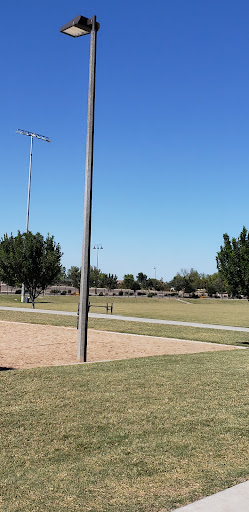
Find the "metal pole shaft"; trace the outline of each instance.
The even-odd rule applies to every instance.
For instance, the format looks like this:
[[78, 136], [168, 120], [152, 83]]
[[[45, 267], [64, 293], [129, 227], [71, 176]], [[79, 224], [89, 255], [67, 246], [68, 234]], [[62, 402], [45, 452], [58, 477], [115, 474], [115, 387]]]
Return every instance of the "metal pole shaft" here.
[[31, 135], [30, 157], [29, 167], [29, 171], [28, 190], [27, 205], [26, 224], [26, 232], [28, 232], [29, 228], [29, 219], [30, 201], [31, 183], [31, 179], [32, 161], [32, 150], [33, 142], [33, 138]]
[[81, 278], [80, 293], [79, 316], [79, 332], [77, 356], [79, 361], [86, 362], [87, 350], [87, 338], [88, 316], [89, 286], [90, 254], [91, 224], [92, 192], [93, 151], [94, 131], [94, 117], [95, 95], [95, 82], [96, 60], [96, 15], [92, 19], [92, 24], [90, 48], [89, 79], [88, 104], [87, 134], [86, 149], [85, 182], [84, 209], [83, 233], [82, 256]]
[[[29, 217], [30, 203], [31, 183], [32, 160], [32, 154], [33, 140], [33, 136], [31, 135], [30, 155], [29, 168], [28, 190], [27, 200], [27, 204], [26, 223], [26, 233], [28, 232], [29, 228]], [[21, 295], [21, 302], [24, 303], [25, 299], [25, 288], [24, 284], [22, 284]]]

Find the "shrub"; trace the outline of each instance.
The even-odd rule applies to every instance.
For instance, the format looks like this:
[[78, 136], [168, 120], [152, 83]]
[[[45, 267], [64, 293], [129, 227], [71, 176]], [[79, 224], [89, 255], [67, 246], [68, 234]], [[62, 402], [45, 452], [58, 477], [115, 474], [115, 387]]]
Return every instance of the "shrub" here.
[[103, 296], [103, 292], [101, 291], [99, 294], [99, 296]]
[[137, 294], [138, 296], [142, 296], [146, 295], [146, 292], [140, 291], [138, 291]]
[[15, 294], [21, 294], [21, 289], [17, 289], [15, 292]]
[[64, 289], [62, 292], [61, 290], [61, 295], [66, 295], [66, 291]]
[[123, 296], [123, 291], [121, 289], [119, 292], [119, 296]]
[[71, 289], [68, 289], [67, 292], [69, 294], [71, 294]]
[[152, 298], [156, 295], [158, 294], [154, 293], [150, 292], [151, 293], [148, 293], [147, 297], [150, 298]]

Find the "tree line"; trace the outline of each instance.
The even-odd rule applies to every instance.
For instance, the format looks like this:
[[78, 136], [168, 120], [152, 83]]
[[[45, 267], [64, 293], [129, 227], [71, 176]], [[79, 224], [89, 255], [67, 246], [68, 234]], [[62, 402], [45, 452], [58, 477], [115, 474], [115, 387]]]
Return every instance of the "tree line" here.
[[[116, 275], [102, 273], [100, 269], [90, 266], [90, 276], [89, 287], [106, 288], [110, 291], [114, 289], [128, 289], [134, 292], [141, 290], [153, 290], [157, 292], [177, 291], [183, 291], [184, 293], [193, 294], [198, 289], [205, 289], [210, 296], [220, 293], [224, 293], [226, 290], [224, 282], [219, 274], [215, 273], [211, 275], [198, 273], [197, 270], [191, 269], [190, 271], [184, 270], [176, 274], [172, 280], [168, 282], [164, 282], [153, 278], [148, 278], [146, 274], [139, 272], [135, 279], [134, 274], [125, 274], [122, 281], [118, 282]], [[59, 280], [57, 284], [72, 286], [76, 288], [80, 291], [80, 279], [81, 273], [80, 268], [76, 266], [72, 266], [67, 272], [63, 267]]]
[[[34, 302], [40, 293], [53, 284], [67, 284], [80, 289], [80, 268], [73, 265], [68, 271], [62, 266], [61, 261], [62, 254], [60, 244], [55, 242], [54, 237], [49, 235], [45, 239], [40, 233], [32, 234], [32, 232], [24, 233], [18, 232], [17, 237], [5, 234], [0, 241], [0, 280], [11, 286], [19, 286], [24, 283], [34, 308]], [[249, 233], [244, 226], [239, 236], [230, 238], [226, 232], [223, 236], [223, 243], [216, 255], [217, 272], [211, 275], [199, 273], [196, 269], [183, 270], [175, 275], [171, 281], [165, 282], [147, 277], [143, 272], [139, 272], [135, 278], [133, 274], [125, 274], [120, 287], [134, 291], [145, 290], [165, 291], [172, 290], [193, 294], [198, 289], [205, 289], [210, 296], [226, 292], [232, 297], [238, 297], [245, 296], [249, 299]], [[107, 274], [96, 268], [91, 266], [89, 286], [105, 288], [112, 290], [118, 287], [118, 280], [115, 274]]]
[[[96, 267], [90, 266], [89, 287], [102, 288], [106, 288], [110, 290], [117, 288], [118, 284], [117, 282], [118, 280], [116, 275], [112, 274], [108, 274], [101, 272], [101, 270]], [[59, 276], [59, 279], [56, 284], [66, 285], [68, 286], [72, 286], [80, 291], [81, 269], [77, 266], [71, 266], [67, 271], [65, 267], [63, 267]]]
[[[90, 272], [90, 287], [102, 287], [111, 290], [119, 287], [135, 291], [142, 290], [167, 291], [174, 290], [177, 292], [182, 291], [189, 294], [194, 294], [197, 289], [205, 289], [209, 296], [225, 293], [232, 297], [239, 297], [244, 296], [249, 298], [249, 232], [244, 226], [238, 238], [232, 237], [231, 239], [226, 232], [223, 236], [223, 243], [216, 255], [217, 272], [210, 274], [200, 273], [196, 270], [192, 268], [188, 271], [184, 268], [174, 276], [172, 280], [166, 282], [148, 277], [143, 272], [139, 272], [135, 278], [133, 274], [125, 274], [122, 282], [118, 287], [117, 280], [117, 276], [113, 274], [105, 274], [95, 267], [91, 267]], [[80, 269], [77, 267], [71, 267], [67, 273], [68, 282], [79, 288], [80, 276]], [[76, 280], [71, 279], [74, 276]]]

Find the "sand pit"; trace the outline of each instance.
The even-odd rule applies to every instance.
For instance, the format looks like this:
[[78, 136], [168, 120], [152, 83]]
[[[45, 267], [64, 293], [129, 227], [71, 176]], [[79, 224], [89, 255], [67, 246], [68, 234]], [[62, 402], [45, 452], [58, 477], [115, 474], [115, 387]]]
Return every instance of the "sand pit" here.
[[[77, 344], [78, 332], [75, 328], [51, 326], [23, 323], [0, 321], [0, 368], [28, 368], [46, 366], [52, 366], [77, 363]], [[238, 347], [202, 342], [197, 342], [167, 338], [162, 338], [147, 336], [141, 336], [102, 331], [89, 330], [88, 339], [88, 351], [87, 358], [88, 362], [144, 357], [156, 355], [183, 354], [212, 351], [233, 350]]]

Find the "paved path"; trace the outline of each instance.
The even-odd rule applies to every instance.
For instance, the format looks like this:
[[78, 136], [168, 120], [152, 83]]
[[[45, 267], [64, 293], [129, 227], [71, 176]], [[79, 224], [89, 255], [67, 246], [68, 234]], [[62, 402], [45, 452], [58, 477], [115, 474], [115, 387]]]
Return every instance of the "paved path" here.
[[[171, 325], [186, 326], [202, 328], [208, 329], [227, 330], [232, 331], [249, 332], [249, 327], [242, 327], [223, 325], [213, 324], [197, 323], [191, 322], [177, 321], [158, 319], [154, 319], [134, 317], [106, 314], [93, 313], [89, 313], [89, 317], [95, 318], [99, 318], [107, 320], [117, 320], [134, 322], [151, 323]], [[0, 310], [10, 311], [14, 311], [26, 313], [33, 313], [50, 314], [66, 316], [77, 316], [76, 312], [61, 311], [38, 309], [25, 308], [11, 307], [0, 307]]]
[[240, 484], [193, 503], [189, 505], [176, 509], [175, 512], [249, 512], [249, 480], [247, 482]]

